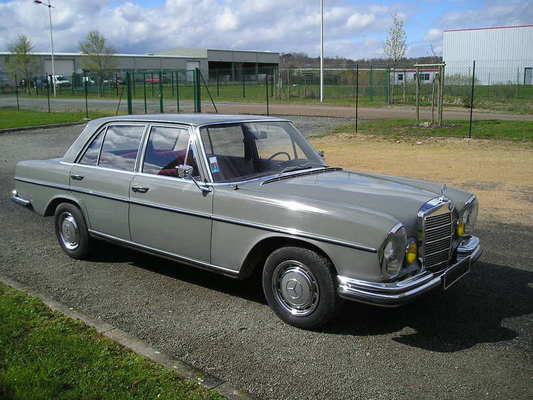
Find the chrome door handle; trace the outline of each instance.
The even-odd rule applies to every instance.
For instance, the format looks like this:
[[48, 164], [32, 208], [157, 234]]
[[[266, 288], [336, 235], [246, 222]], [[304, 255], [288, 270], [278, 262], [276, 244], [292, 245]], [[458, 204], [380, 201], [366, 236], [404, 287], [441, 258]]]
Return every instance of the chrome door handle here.
[[75, 180], [80, 181], [84, 179], [84, 176], [72, 174], [73, 175], [70, 175], [73, 180]]
[[132, 186], [132, 191], [142, 193], [146, 193], [149, 189], [148, 187], [136, 186]]

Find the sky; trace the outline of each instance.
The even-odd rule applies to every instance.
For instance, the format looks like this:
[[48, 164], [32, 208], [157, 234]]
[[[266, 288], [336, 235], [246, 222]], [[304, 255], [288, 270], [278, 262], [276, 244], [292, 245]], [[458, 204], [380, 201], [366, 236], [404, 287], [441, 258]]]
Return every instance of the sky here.
[[[148, 0], [134, 1], [112, 0], [52, 0], [55, 50], [59, 52], [79, 52], [79, 42], [92, 30], [99, 30], [118, 53], [151, 53], [181, 47], [196, 48], [256, 50], [282, 52], [303, 52], [315, 57], [319, 55], [320, 25], [320, 0]], [[427, 56], [442, 53], [442, 30], [447, 29], [533, 24], [533, 0], [405, 0], [401, 1], [355, 0], [325, 0], [325, 56], [348, 57], [354, 59], [383, 57], [383, 47], [393, 15], [397, 13], [404, 21], [408, 47], [407, 56]], [[48, 11], [45, 6], [34, 4], [32, 0], [0, 0], [0, 51], [7, 51], [9, 44], [21, 34], [28, 36], [34, 45], [34, 51], [50, 51]]]

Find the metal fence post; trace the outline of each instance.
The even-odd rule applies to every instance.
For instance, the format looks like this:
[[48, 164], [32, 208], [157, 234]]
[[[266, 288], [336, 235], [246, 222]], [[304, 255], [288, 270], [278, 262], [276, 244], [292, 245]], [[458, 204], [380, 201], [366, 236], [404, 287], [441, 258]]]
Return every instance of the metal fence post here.
[[85, 104], [86, 118], [88, 118], [88, 84], [87, 80], [88, 80], [86, 73], [85, 71], [83, 79], [84, 83], [84, 88]]
[[171, 79], [171, 97], [174, 97], [175, 93], [174, 88], [174, 72], [172, 72], [170, 73]]
[[47, 83], [47, 98], [48, 110], [49, 114], [51, 112], [50, 99], [50, 87], [53, 77], [52, 79], [52, 75], [49, 75], [49, 79]]
[[119, 74], [115, 73], [115, 79], [116, 93], [117, 97], [119, 94], [119, 88], [118, 79], [118, 75]]
[[193, 79], [194, 87], [194, 112], [197, 113], [201, 113], [201, 98], [200, 77], [200, 72], [199, 68], [195, 68], [194, 73], [194, 81]]
[[417, 75], [415, 76], [416, 82], [416, 113], [417, 123], [421, 122], [420, 121], [420, 103], [419, 105], [420, 89], [419, 71], [419, 67], [417, 65], [415, 74]]
[[242, 97], [244, 98], [246, 97], [245, 86], [245, 75], [243, 70], [242, 73]]
[[439, 86], [440, 84], [440, 90], [439, 99], [440, 109], [438, 112], [439, 127], [443, 127], [443, 110], [444, 102], [443, 100], [444, 96], [445, 74], [445, 64], [444, 64], [440, 66], [440, 70], [441, 72]]
[[179, 114], [180, 110], [180, 101], [179, 84], [179, 73], [180, 72], [176, 71], [176, 101], [177, 111]]
[[151, 85], [151, 96], [153, 99], [154, 95], [154, 81], [153, 72], [151, 72], [151, 79], [150, 77], [151, 81], [150, 83]]
[[384, 91], [385, 89], [385, 100], [386, 104], [390, 104], [391, 103], [390, 100], [390, 68], [388, 65], [385, 71], [386, 75], [385, 86]]
[[220, 95], [219, 84], [219, 71], [217, 71], [216, 79], [217, 97], [221, 96]]
[[370, 65], [369, 80], [369, 89], [370, 101], [373, 101], [373, 65]]
[[471, 138], [472, 136], [472, 119], [473, 115], [474, 97], [475, 76], [475, 69], [476, 63], [474, 59], [473, 61], [472, 77], [471, 88], [470, 108], [469, 127], [469, 136], [467, 137]]
[[359, 66], [360, 65], [356, 64], [356, 76], [355, 105], [355, 131], [357, 134], [358, 130], [358, 110], [359, 90]]
[[20, 111], [19, 97], [18, 88], [18, 83], [17, 76], [16, 74], [14, 75], [15, 83], [16, 100], [17, 104], [17, 111]]
[[129, 115], [133, 114], [132, 105], [132, 95], [131, 80], [131, 76], [129, 70], [126, 74], [127, 88], [127, 97], [128, 113]]
[[267, 117], [269, 114], [269, 100], [268, 85], [269, 87], [268, 80], [268, 74], [265, 74], [265, 84], [266, 102], [266, 111]]
[[161, 71], [159, 71], [159, 93], [160, 113], [164, 113], [164, 109], [163, 90], [163, 84], [162, 80], [163, 76]]
[[143, 73], [143, 87], [144, 103], [144, 107], [145, 115], [147, 112], [147, 102], [146, 85], [146, 73]]

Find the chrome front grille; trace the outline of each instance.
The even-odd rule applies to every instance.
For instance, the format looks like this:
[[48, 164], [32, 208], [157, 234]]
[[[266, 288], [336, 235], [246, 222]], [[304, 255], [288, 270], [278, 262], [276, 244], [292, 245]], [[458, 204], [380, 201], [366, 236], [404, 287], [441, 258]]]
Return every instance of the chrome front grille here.
[[443, 267], [450, 261], [450, 251], [452, 246], [453, 234], [453, 227], [452, 214], [447, 203], [437, 206], [432, 210], [428, 210], [423, 217], [422, 224], [423, 228], [422, 243], [423, 252], [422, 257], [424, 267], [428, 269], [436, 269], [440, 266]]

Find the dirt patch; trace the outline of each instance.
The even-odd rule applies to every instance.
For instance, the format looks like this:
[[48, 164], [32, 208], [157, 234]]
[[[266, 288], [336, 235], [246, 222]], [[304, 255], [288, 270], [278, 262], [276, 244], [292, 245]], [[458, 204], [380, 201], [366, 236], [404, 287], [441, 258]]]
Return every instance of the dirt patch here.
[[377, 136], [342, 134], [312, 139], [314, 147], [325, 151], [328, 164], [355, 170], [369, 171], [394, 175], [406, 176], [449, 184], [475, 193], [480, 201], [480, 220], [490, 221], [495, 219], [502, 222], [533, 226], [533, 149], [533, 145], [526, 143], [515, 143], [502, 141], [450, 138], [419, 138], [407, 137], [393, 140]]

